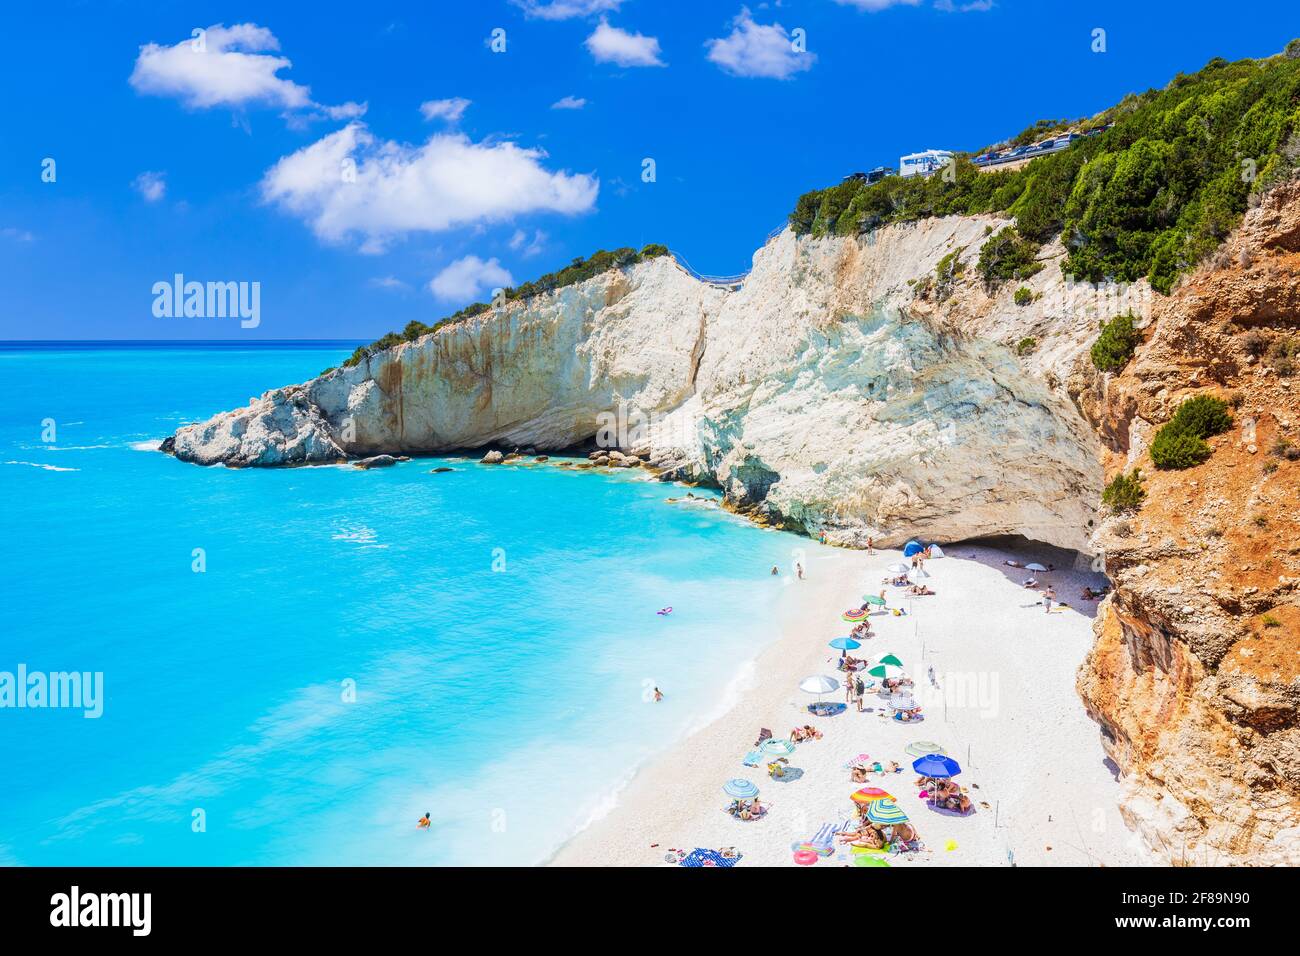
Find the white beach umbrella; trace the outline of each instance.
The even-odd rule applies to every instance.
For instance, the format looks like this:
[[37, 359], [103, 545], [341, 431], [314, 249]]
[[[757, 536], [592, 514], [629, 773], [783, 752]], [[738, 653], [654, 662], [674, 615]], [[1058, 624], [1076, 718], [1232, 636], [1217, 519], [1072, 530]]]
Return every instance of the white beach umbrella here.
[[902, 562], [899, 562], [894, 564], [889, 565], [885, 570], [891, 574], [907, 574], [911, 569], [910, 565]]
[[1037, 572], [1047, 572], [1048, 570], [1045, 566], [1040, 563], [1035, 562], [1025, 565], [1025, 569]]
[[799, 684], [800, 689], [807, 693], [819, 695], [834, 692], [840, 685], [838, 680], [824, 675], [813, 675], [805, 678]]

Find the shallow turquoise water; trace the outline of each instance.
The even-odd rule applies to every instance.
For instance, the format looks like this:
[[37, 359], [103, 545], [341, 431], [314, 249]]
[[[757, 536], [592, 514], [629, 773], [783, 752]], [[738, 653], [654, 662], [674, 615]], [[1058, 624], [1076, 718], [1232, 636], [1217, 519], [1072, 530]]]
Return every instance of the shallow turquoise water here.
[[[788, 565], [800, 539], [757, 529], [715, 510], [666, 505], [680, 489], [628, 475], [506, 468], [427, 458], [370, 473], [344, 467], [241, 471], [191, 466], [137, 446], [279, 384], [306, 379], [351, 351], [338, 348], [1, 350], [0, 372], [11, 388], [0, 414], [0, 580], [0, 671], [103, 671], [104, 716], [86, 720], [77, 709], [0, 709], [0, 752], [7, 779], [0, 791], [0, 864], [244, 864], [529, 863], [543, 858], [596, 811], [639, 762], [718, 709], [741, 663], [776, 636], [774, 609], [782, 584], [766, 570]], [[642, 696], [655, 683], [669, 696], [656, 706]], [[44, 419], [56, 422], [55, 442], [41, 441]], [[195, 548], [205, 549], [206, 571], [192, 570]], [[435, 823], [428, 832], [413, 825], [425, 810]]]

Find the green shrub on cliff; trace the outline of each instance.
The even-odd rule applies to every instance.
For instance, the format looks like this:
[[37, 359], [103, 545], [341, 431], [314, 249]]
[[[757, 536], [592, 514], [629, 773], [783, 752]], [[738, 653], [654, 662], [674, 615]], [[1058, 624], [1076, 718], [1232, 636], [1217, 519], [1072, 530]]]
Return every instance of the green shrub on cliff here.
[[848, 182], [802, 195], [789, 218], [795, 234], [854, 235], [884, 224], [944, 215], [1000, 212], [1014, 216], [1020, 237], [1037, 245], [1061, 235], [1069, 255], [1061, 269], [1079, 279], [1132, 281], [1145, 276], [1158, 291], [1168, 293], [1176, 279], [1217, 246], [1242, 217], [1251, 191], [1262, 193], [1294, 172], [1300, 157], [1300, 62], [1289, 45], [1287, 55], [1230, 63], [1217, 57], [1195, 74], [1177, 76], [1163, 89], [1128, 95], [1119, 104], [1081, 123], [1041, 120], [1013, 139], [1019, 145], [1063, 129], [1089, 130], [1113, 123], [1106, 132], [1079, 140], [1061, 152], [1036, 158], [1017, 171], [981, 172], [960, 154], [950, 176], [888, 177], [876, 183]]
[[1141, 340], [1141, 336], [1135, 326], [1135, 317], [1130, 313], [1116, 317], [1109, 322], [1101, 324], [1101, 334], [1091, 348], [1090, 355], [1093, 364], [1100, 372], [1118, 372], [1128, 364]]
[[981, 248], [978, 267], [986, 285], [991, 289], [1003, 282], [1013, 279], [1028, 279], [1043, 269], [1043, 264], [1036, 261], [1038, 245], [1023, 238], [1015, 226], [1008, 226], [989, 238]]
[[1107, 484], [1102, 494], [1102, 502], [1114, 513], [1132, 512], [1140, 508], [1146, 495], [1140, 470], [1135, 469], [1130, 473], [1119, 473]]
[[[623, 247], [612, 251], [600, 250], [586, 258], [575, 258], [568, 266], [516, 287], [503, 290], [504, 301], [513, 301], [525, 299], [581, 282], [614, 268], [622, 268], [671, 253], [663, 244], [648, 244], [639, 251], [629, 247]], [[430, 325], [414, 320], [408, 323], [400, 335], [390, 332], [369, 345], [357, 348], [351, 356], [341, 364], [345, 367], [351, 367], [372, 355], [403, 342], [410, 342], [440, 327], [460, 322], [491, 309], [490, 304], [478, 302], [470, 305]]]
[[1205, 439], [1226, 432], [1233, 424], [1228, 404], [1222, 400], [1208, 395], [1200, 395], [1188, 400], [1181, 405], [1171, 420], [1158, 430], [1150, 448], [1151, 461], [1160, 469], [1185, 469], [1202, 463], [1210, 457], [1211, 450]]

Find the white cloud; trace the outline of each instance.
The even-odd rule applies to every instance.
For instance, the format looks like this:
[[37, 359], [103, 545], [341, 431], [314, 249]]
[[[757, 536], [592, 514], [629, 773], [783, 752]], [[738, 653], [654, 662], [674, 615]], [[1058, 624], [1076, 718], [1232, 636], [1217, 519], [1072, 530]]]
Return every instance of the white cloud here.
[[5, 227], [0, 229], [0, 236], [9, 239], [20, 242], [31, 242], [35, 240], [35, 235], [29, 231], [14, 227]]
[[154, 203], [164, 199], [166, 191], [165, 173], [160, 172], [146, 171], [137, 176], [133, 182], [133, 186], [147, 202]]
[[585, 45], [597, 62], [612, 62], [622, 67], [657, 66], [665, 65], [659, 57], [660, 46], [657, 38], [629, 32], [611, 26], [603, 18], [596, 29], [586, 40]]
[[306, 111], [333, 119], [352, 119], [365, 113], [365, 105], [350, 102], [335, 106], [318, 105], [311, 97], [310, 88], [277, 75], [292, 66], [290, 60], [267, 51], [279, 51], [280, 43], [270, 30], [249, 22], [228, 27], [218, 24], [207, 28], [200, 36], [184, 40], [170, 47], [151, 43], [142, 46], [129, 81], [138, 93], [179, 98], [189, 108], [200, 109], [219, 107], [237, 108], [254, 103], [280, 108], [287, 113]]
[[839, 5], [850, 6], [866, 11], [875, 12], [899, 5], [916, 6], [920, 4], [921, 0], [835, 0]]
[[957, 3], [952, 0], [935, 0], [934, 5], [936, 9], [945, 12], [984, 12], [994, 8], [994, 0], [973, 0], [963, 3]]
[[538, 254], [543, 250], [546, 241], [549, 237], [547, 233], [541, 230], [535, 230], [531, 241], [524, 230], [518, 228], [509, 241], [509, 247], [513, 250], [519, 252], [526, 257], [532, 257]]
[[549, 20], [562, 20], [593, 15], [599, 13], [617, 11], [624, 0], [510, 0], [514, 5], [520, 8], [530, 17]]
[[378, 277], [370, 279], [369, 284], [374, 287], [391, 291], [404, 291], [410, 289], [409, 284], [391, 275], [389, 276]]
[[440, 133], [418, 146], [377, 139], [362, 123], [355, 122], [283, 158], [265, 173], [261, 183], [262, 198], [305, 220], [322, 241], [341, 242], [353, 236], [362, 237], [362, 252], [383, 252], [394, 239], [413, 232], [441, 232], [455, 227], [501, 221], [532, 212], [585, 213], [595, 205], [600, 181], [592, 175], [549, 171], [542, 163], [547, 154], [540, 150], [523, 148], [511, 142], [475, 143], [462, 134]]
[[780, 24], [760, 25], [753, 20], [748, 8], [743, 8], [734, 19], [732, 32], [726, 37], [707, 40], [706, 45], [709, 49], [708, 58], [726, 72], [736, 76], [786, 79], [798, 72], [810, 69], [815, 61], [815, 54], [795, 51], [791, 37]]
[[458, 97], [426, 101], [420, 105], [420, 111], [425, 120], [443, 119], [452, 124], [457, 123], [471, 104], [470, 100]]
[[569, 95], [566, 95], [559, 100], [552, 104], [550, 108], [554, 110], [580, 110], [584, 108], [587, 102], [585, 98], [580, 98]]
[[482, 291], [512, 286], [513, 282], [511, 274], [503, 268], [495, 257], [485, 261], [474, 255], [469, 255], [450, 263], [429, 282], [429, 289], [439, 300], [465, 302], [477, 299]]

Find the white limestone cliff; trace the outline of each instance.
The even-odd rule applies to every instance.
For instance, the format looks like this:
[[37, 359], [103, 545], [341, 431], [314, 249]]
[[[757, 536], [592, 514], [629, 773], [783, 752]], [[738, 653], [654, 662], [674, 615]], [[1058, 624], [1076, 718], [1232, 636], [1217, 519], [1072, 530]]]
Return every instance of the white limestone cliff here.
[[[980, 244], [1005, 221], [992, 217], [952, 217], [882, 228], [866, 238], [797, 239], [788, 230], [760, 249], [744, 287], [732, 293], [696, 281], [666, 256], [475, 316], [301, 385], [273, 389], [247, 406], [180, 429], [164, 446], [186, 462], [240, 466], [306, 464], [385, 452], [415, 454], [488, 447], [562, 449], [601, 437], [645, 455], [668, 475], [718, 484], [732, 504], [847, 545], [899, 542], [912, 535], [947, 540], [994, 534], [1018, 534], [1085, 552], [1101, 487], [1100, 448], [1062, 386], [1095, 334], [1095, 321], [1068, 303], [1054, 263], [1026, 283], [1040, 298], [1026, 307], [1012, 304], [1015, 282], [990, 296], [973, 274]], [[915, 292], [944, 256], [959, 250], [967, 271], [941, 302]], [[1019, 356], [1015, 344], [1031, 336], [1035, 348]]]

